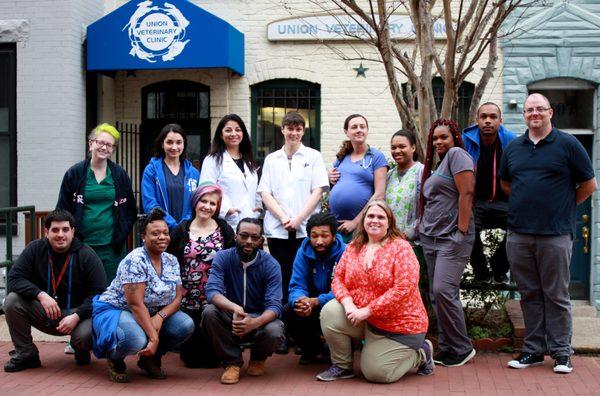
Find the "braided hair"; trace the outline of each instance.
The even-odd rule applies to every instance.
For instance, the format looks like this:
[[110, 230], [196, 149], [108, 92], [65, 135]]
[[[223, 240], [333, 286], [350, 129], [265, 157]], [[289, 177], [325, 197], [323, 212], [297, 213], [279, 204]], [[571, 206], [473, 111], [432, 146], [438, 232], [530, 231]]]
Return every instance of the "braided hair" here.
[[419, 204], [419, 218], [422, 217], [424, 209], [424, 197], [423, 192], [425, 183], [431, 174], [434, 164], [435, 156], [435, 152], [433, 144], [433, 137], [435, 129], [440, 126], [446, 126], [449, 130], [454, 142], [454, 146], [457, 147], [464, 148], [464, 146], [458, 125], [455, 121], [448, 119], [443, 119], [443, 118], [435, 121], [430, 127], [427, 138], [427, 145], [426, 147], [424, 167], [421, 184]]

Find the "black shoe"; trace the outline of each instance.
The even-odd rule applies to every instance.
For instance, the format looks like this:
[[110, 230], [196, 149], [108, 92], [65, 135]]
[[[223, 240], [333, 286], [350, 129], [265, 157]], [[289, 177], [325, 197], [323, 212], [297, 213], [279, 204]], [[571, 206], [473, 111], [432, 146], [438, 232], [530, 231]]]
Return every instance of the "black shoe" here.
[[151, 357], [144, 356], [140, 356], [137, 363], [138, 367], [143, 370], [147, 377], [153, 379], [166, 379], [167, 377], [165, 371], [161, 369], [161, 361], [151, 356]]
[[81, 366], [85, 366], [90, 364], [91, 363], [91, 359], [90, 352], [88, 351], [84, 351], [75, 349], [74, 358], [77, 365]]
[[569, 356], [560, 356], [556, 358], [553, 370], [555, 373], [566, 374], [571, 373], [573, 369], [570, 358]]
[[533, 354], [526, 352], [522, 352], [517, 358], [512, 360], [507, 363], [508, 367], [517, 369], [521, 369], [526, 368], [532, 366], [542, 365], [544, 361], [544, 355]]
[[470, 360], [476, 355], [476, 352], [473, 348], [472, 350], [464, 354], [457, 355], [453, 354], [448, 354], [446, 358], [442, 360], [440, 364], [446, 367], [455, 367], [462, 366]]
[[301, 347], [297, 345], [294, 348], [294, 354], [297, 355], [304, 355], [304, 348]]
[[112, 381], [118, 383], [125, 383], [129, 382], [129, 377], [126, 371], [126, 365], [123, 359], [117, 360], [112, 360], [109, 358], [107, 358], [107, 362], [109, 370], [109, 376]]
[[446, 359], [447, 359], [451, 352], [443, 350], [445, 351], [442, 351], [438, 352], [438, 354], [434, 356], [433, 360], [435, 364], [442, 364], [442, 362]]
[[289, 353], [289, 346], [287, 340], [283, 339], [281, 342], [278, 346], [275, 351], [276, 354], [280, 354], [284, 355]]
[[318, 353], [305, 353], [300, 357], [299, 362], [300, 365], [307, 365], [312, 364], [318, 362]]
[[23, 359], [16, 357], [12, 357], [4, 366], [4, 372], [16, 372], [31, 368], [36, 368], [41, 367], [41, 362], [38, 355], [33, 356], [25, 359]]
[[493, 276], [493, 280], [495, 284], [509, 284], [509, 278], [506, 273], [501, 275], [495, 275]]

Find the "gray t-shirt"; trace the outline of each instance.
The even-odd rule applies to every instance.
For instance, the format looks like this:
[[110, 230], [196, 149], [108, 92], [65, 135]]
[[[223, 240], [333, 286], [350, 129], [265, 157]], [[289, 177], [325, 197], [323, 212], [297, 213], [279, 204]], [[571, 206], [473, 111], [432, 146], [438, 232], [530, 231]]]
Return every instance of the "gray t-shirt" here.
[[[454, 181], [454, 175], [464, 171], [474, 172], [474, 167], [473, 160], [466, 151], [458, 147], [452, 147], [447, 153], [437, 168], [427, 180], [423, 186], [424, 204], [424, 211], [421, 223], [420, 222], [419, 232], [425, 235], [435, 237], [446, 235], [452, 233], [457, 229], [458, 217], [458, 202], [459, 194]], [[473, 215], [472, 215], [469, 227], [469, 233], [474, 231]]]

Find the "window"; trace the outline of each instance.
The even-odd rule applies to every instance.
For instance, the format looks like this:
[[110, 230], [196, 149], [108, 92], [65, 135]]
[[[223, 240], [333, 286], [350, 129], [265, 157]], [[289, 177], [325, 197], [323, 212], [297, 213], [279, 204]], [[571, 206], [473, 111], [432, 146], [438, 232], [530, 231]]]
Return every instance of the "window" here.
[[[458, 91], [458, 115], [455, 120], [458, 124], [460, 128], [466, 128], [469, 124], [469, 109], [474, 91], [474, 84], [467, 82], [463, 82]], [[437, 111], [440, 112], [442, 105], [444, 93], [444, 83], [442, 77], [434, 77], [432, 80], [432, 88]], [[403, 95], [406, 97], [407, 84], [405, 82], [402, 86]]]
[[0, 207], [16, 206], [16, 141], [15, 137], [16, 99], [16, 49], [14, 44], [0, 44]]
[[261, 163], [268, 154], [281, 148], [285, 142], [281, 133], [281, 123], [286, 113], [297, 110], [304, 118], [306, 122], [303, 144], [320, 151], [320, 85], [296, 79], [278, 79], [257, 84], [252, 87], [252, 118], [251, 122], [252, 140], [257, 160]]

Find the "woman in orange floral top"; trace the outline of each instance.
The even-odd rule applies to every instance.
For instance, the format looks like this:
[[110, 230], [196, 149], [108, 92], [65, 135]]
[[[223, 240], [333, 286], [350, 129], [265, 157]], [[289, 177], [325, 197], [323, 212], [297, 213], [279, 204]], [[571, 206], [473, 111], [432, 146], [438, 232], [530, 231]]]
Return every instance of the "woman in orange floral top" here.
[[332, 287], [335, 298], [324, 306], [321, 313], [321, 328], [331, 351], [332, 367], [316, 376], [320, 380], [327, 381], [354, 377], [353, 366], [352, 339], [364, 340], [360, 364], [362, 372], [366, 379], [374, 382], [389, 383], [397, 381], [411, 368], [418, 368], [417, 373], [421, 375], [433, 374], [432, 344], [425, 337], [428, 326], [427, 314], [421, 299], [418, 286], [419, 276], [419, 264], [409, 243], [401, 238], [392, 212], [383, 200], [371, 200], [367, 205], [354, 237], [336, 267]]

